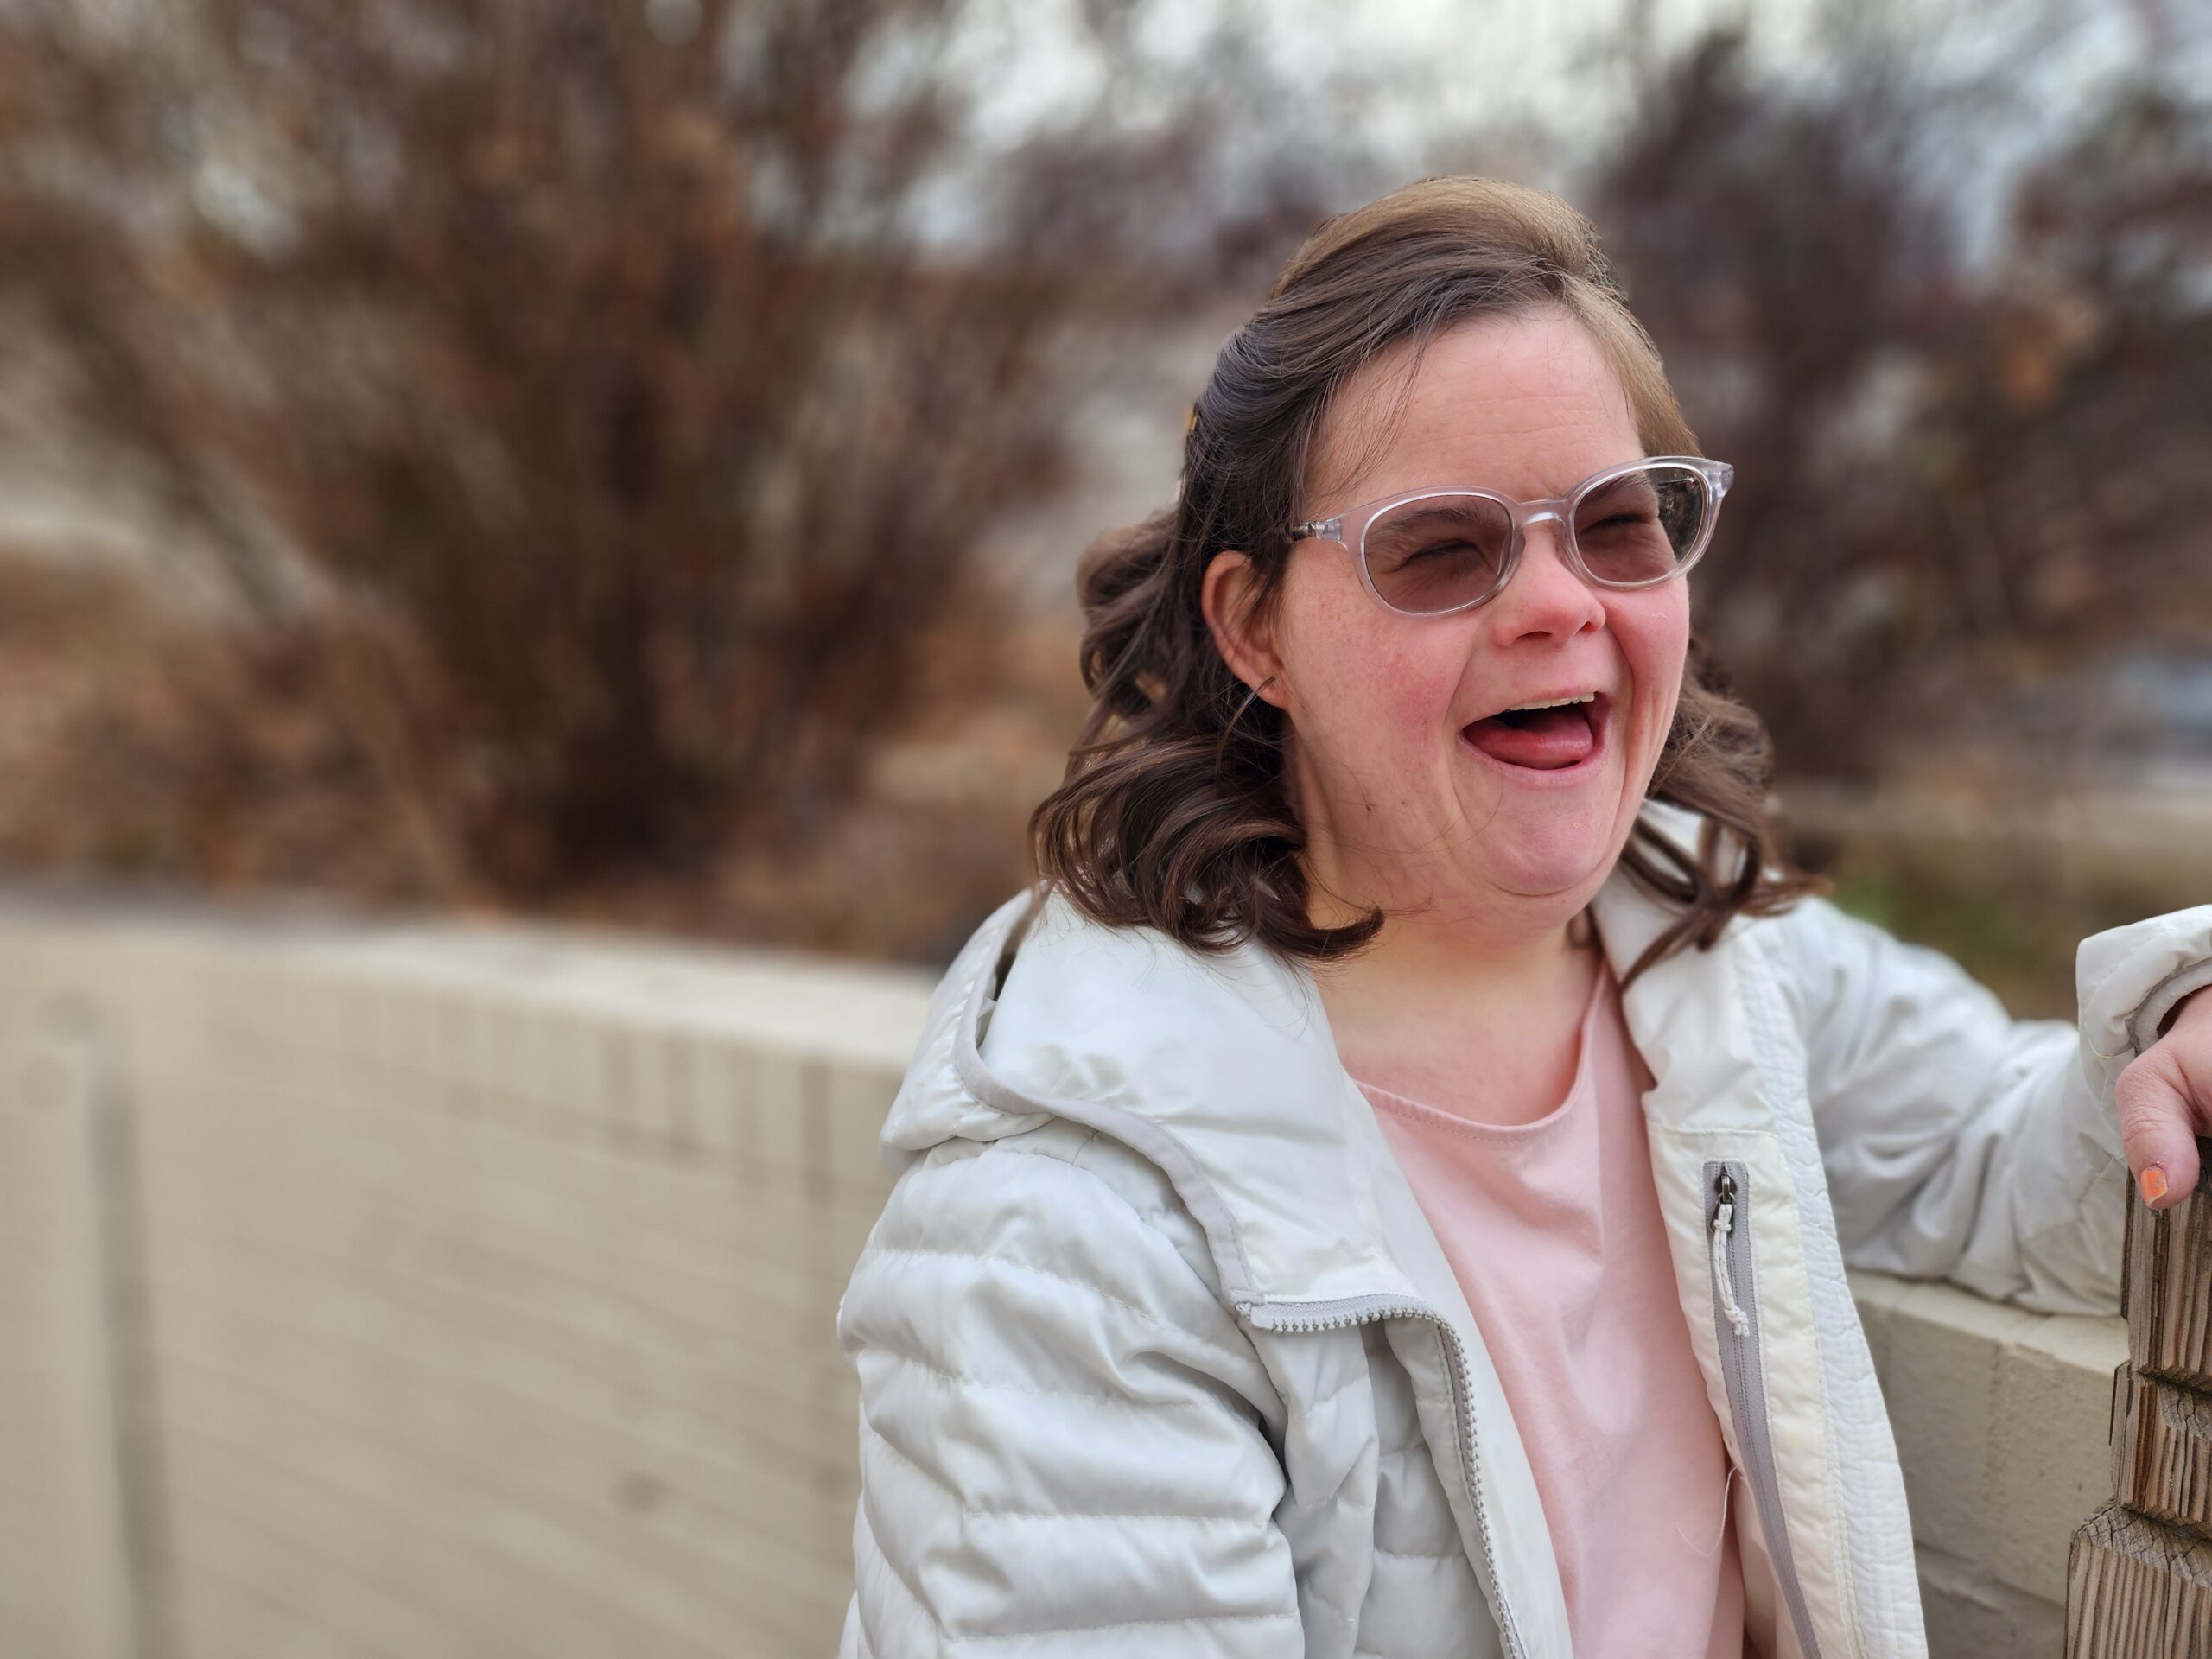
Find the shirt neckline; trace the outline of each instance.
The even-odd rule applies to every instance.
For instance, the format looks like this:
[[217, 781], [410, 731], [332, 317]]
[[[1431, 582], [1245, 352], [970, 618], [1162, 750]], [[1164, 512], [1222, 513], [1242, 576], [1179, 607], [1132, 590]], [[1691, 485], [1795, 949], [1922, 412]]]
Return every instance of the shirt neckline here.
[[1542, 1139], [1572, 1119], [1578, 1103], [1592, 1091], [1593, 1075], [1592, 1062], [1597, 1020], [1614, 979], [1609, 962], [1600, 950], [1598, 970], [1578, 1028], [1578, 1053], [1574, 1076], [1564, 1097], [1542, 1116], [1520, 1123], [1495, 1123], [1473, 1119], [1356, 1078], [1352, 1080], [1374, 1106], [1400, 1118], [1447, 1133], [1479, 1139], [1524, 1142]]

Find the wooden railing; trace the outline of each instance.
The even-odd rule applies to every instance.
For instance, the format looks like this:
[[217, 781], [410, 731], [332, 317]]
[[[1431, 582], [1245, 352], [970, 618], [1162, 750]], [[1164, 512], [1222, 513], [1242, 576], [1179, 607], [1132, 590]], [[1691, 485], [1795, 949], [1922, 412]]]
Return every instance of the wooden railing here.
[[2129, 1335], [2129, 1357], [2115, 1370], [2109, 1430], [2114, 1497], [2077, 1529], [2069, 1554], [2068, 1659], [2178, 1659], [2212, 1653], [2212, 1141], [2198, 1141], [2203, 1173], [2190, 1196], [2170, 1210], [2154, 1211], [2130, 1193], [2121, 1293]]

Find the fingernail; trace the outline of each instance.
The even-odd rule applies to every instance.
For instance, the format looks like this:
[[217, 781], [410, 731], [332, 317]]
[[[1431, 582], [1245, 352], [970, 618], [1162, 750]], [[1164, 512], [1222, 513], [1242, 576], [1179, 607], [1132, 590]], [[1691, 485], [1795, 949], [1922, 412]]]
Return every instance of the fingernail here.
[[2145, 1166], [2139, 1174], [2139, 1185], [2145, 1204], [2154, 1203], [2166, 1193], [2168, 1183], [2162, 1168], [2155, 1164]]

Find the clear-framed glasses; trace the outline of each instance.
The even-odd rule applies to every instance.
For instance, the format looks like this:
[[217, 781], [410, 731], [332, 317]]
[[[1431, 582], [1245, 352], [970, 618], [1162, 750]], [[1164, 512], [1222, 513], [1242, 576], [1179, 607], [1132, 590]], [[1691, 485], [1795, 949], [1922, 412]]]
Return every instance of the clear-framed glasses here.
[[1707, 547], [1735, 469], [1730, 464], [1697, 456], [1643, 457], [1595, 473], [1562, 497], [1523, 502], [1497, 492], [1472, 486], [1433, 487], [1403, 493], [1289, 528], [1289, 538], [1332, 540], [1353, 553], [1364, 586], [1383, 607], [1409, 615], [1434, 616], [1485, 603], [1504, 588], [1517, 566], [1529, 525], [1548, 519], [1559, 525], [1565, 559], [1585, 581], [1598, 588], [1624, 591], [1646, 588], [1687, 573]]

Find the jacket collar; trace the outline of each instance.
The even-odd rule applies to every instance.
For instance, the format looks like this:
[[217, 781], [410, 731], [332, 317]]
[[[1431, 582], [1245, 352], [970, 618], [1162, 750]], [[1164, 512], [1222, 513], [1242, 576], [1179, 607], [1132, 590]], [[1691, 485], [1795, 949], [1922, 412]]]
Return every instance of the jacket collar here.
[[[1393, 1294], [1448, 1306], [1451, 1275], [1366, 1103], [1341, 1062], [1313, 976], [1252, 941], [1217, 957], [1198, 953], [1151, 928], [1105, 928], [1086, 919], [1060, 894], [1029, 887], [1006, 902], [976, 931], [938, 988], [919, 1050], [883, 1131], [881, 1145], [893, 1169], [948, 1138], [996, 1139], [1061, 1116], [1123, 1139], [1163, 1167], [1211, 1238], [1226, 1296], [1241, 1306]], [[1745, 1095], [1719, 1090], [1710, 1069], [1742, 1046], [1717, 1040], [1713, 975], [1733, 971], [1726, 952], [1689, 950], [1646, 971], [1623, 1000], [1631, 1036], [1656, 1081], [1645, 1103], [1651, 1116], [1686, 1124], [1707, 1102]], [[1604, 950], [1620, 976], [1675, 915], [1617, 864], [1592, 902]], [[1694, 856], [1700, 815], [1666, 802], [1646, 800], [1639, 817]], [[1029, 923], [1001, 981], [1001, 955], [1022, 923]]]

